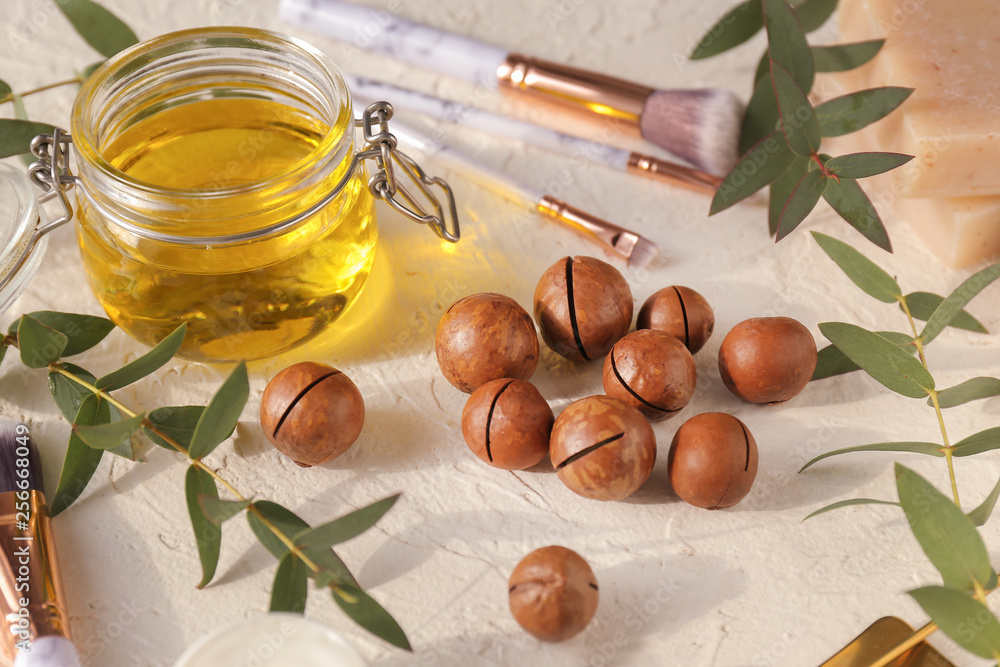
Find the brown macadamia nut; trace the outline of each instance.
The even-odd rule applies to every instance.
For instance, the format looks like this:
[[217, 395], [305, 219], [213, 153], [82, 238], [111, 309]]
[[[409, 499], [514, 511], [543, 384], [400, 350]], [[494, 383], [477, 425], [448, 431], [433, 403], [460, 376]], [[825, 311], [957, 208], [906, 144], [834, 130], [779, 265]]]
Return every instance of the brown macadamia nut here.
[[713, 310], [703, 296], [694, 290], [683, 286], [672, 286], [657, 291], [644, 302], [638, 313], [636, 325], [637, 329], [652, 329], [662, 331], [677, 338], [694, 354], [701, 349], [710, 337], [714, 329], [715, 319]]
[[537, 285], [534, 296], [534, 313], [544, 341], [554, 351], [570, 360], [583, 361], [596, 360], [606, 355], [614, 343], [627, 333], [632, 324], [633, 304], [631, 290], [621, 273], [611, 265], [591, 257], [566, 257], [559, 260], [543, 273]]
[[554, 420], [553, 412], [546, 401], [531, 383], [523, 380], [505, 379], [492, 380], [478, 388], [469, 398], [462, 413], [462, 430], [464, 438], [469, 447], [481, 460], [495, 467], [510, 470], [522, 470], [539, 464], [548, 453], [550, 435]]
[[642, 329], [627, 335], [616, 343], [606, 358], [603, 370], [603, 386], [608, 395], [621, 400], [636, 408], [650, 420], [657, 421], [671, 417], [688, 404], [694, 393], [697, 381], [696, 366], [691, 354], [681, 341], [669, 334], [651, 329]]
[[464, 392], [470, 393], [489, 381], [502, 378], [529, 380], [537, 365], [539, 353], [539, 344], [534, 325], [528, 313], [514, 300], [501, 294], [483, 293], [465, 297], [452, 305], [442, 317], [437, 328], [435, 347], [440, 370], [452, 385]]
[[814, 338], [802, 324], [788, 317], [766, 317], [748, 319], [736, 325], [725, 337], [719, 351], [719, 369], [723, 382], [732, 393], [746, 401], [754, 403], [775, 403], [785, 401], [797, 395], [809, 382], [817, 364], [817, 349]]
[[340, 456], [355, 442], [361, 432], [365, 417], [364, 400], [356, 385], [342, 372], [330, 366], [314, 362], [301, 362], [279, 372], [266, 386], [260, 401], [260, 422], [266, 437], [277, 449], [291, 458], [302, 467], [318, 465]]
[[638, 410], [618, 399], [607, 396], [592, 396], [570, 403], [555, 420], [550, 445], [550, 456], [559, 478], [569, 489], [584, 497], [600, 500], [618, 500], [629, 496], [641, 487], [651, 473], [656, 455], [655, 435], [649, 422]]
[[758, 469], [758, 452], [756, 443], [746, 426], [738, 419], [725, 413], [704, 413], [691, 418], [680, 427], [673, 438], [668, 458], [668, 473], [675, 492], [684, 501], [695, 506], [708, 509], [718, 509], [733, 506], [742, 500], [750, 491]]
[[599, 591], [594, 574], [588, 563], [574, 551], [560, 546], [549, 546], [531, 552], [516, 567], [509, 578], [509, 596], [511, 613], [523, 629], [542, 641], [559, 642], [579, 634], [590, 622], [595, 614], [599, 599]]

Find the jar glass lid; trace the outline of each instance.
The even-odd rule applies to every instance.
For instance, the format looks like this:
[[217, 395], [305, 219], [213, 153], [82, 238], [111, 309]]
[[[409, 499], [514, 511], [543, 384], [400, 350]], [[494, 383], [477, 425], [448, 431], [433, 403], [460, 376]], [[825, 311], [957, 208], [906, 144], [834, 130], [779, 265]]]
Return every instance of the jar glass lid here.
[[39, 226], [39, 205], [29, 179], [25, 173], [8, 164], [0, 163], [0, 314], [6, 311], [23, 291], [38, 269], [46, 246], [46, 238], [42, 236], [32, 248], [33, 237]]

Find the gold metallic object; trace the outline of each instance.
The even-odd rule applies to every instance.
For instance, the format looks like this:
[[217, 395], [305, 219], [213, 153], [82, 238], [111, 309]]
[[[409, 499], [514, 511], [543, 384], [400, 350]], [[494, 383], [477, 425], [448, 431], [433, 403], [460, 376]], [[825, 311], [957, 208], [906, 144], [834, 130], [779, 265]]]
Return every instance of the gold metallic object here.
[[923, 640], [937, 629], [934, 624], [928, 624], [916, 632], [907, 624], [897, 617], [885, 617], [878, 620], [834, 656], [825, 662], [819, 667], [954, 667], [954, 665]]
[[708, 194], [713, 194], [723, 182], [721, 178], [696, 169], [643, 154], [632, 152], [629, 157], [627, 168], [628, 172], [642, 175], [676, 185], [685, 187]]
[[626, 259], [630, 258], [640, 238], [637, 234], [613, 224], [566, 203], [553, 197], [546, 195], [537, 202], [536, 209], [544, 215], [558, 220], [583, 236], [594, 237], [600, 240], [612, 250]]

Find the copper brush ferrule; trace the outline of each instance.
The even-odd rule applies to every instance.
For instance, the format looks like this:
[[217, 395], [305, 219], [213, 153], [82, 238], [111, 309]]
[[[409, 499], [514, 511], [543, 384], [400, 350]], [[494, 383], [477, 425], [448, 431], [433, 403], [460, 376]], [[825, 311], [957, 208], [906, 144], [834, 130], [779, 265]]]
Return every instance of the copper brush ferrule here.
[[626, 259], [630, 258], [641, 238], [635, 233], [606, 221], [551, 196], [545, 195], [536, 203], [536, 210], [546, 216], [556, 219], [583, 236], [598, 240], [612, 251]]
[[703, 171], [639, 153], [633, 152], [628, 157], [627, 172], [637, 174], [707, 194], [714, 194], [720, 185], [723, 179]]

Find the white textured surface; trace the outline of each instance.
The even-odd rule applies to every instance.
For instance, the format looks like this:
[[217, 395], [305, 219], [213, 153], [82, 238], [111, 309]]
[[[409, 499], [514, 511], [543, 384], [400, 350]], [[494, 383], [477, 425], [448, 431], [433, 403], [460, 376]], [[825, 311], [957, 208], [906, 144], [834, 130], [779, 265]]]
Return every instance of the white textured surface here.
[[[741, 404], [720, 383], [714, 358], [725, 331], [746, 317], [780, 313], [798, 318], [817, 335], [820, 321], [844, 320], [875, 328], [903, 328], [898, 309], [872, 301], [841, 276], [806, 233], [796, 233], [775, 248], [766, 234], [766, 211], [759, 200], [706, 220], [707, 199], [470, 132], [454, 137], [489, 162], [660, 242], [665, 255], [649, 272], [626, 271], [638, 304], [660, 286], [687, 284], [705, 294], [717, 313], [717, 333], [697, 356], [700, 390], [682, 416], [656, 426], [661, 455], [649, 484], [628, 501], [603, 505], [575, 496], [547, 471], [508, 473], [483, 466], [462, 443], [458, 423], [465, 397], [440, 377], [433, 355], [433, 327], [444, 308], [465, 293], [489, 290], [507, 293], [529, 308], [536, 276], [563, 255], [596, 253], [588, 244], [452, 176], [464, 215], [463, 241], [445, 249], [427, 232], [381, 209], [382, 238], [373, 283], [344, 323], [352, 334], [252, 367], [252, 395], [235, 437], [210, 459], [239, 490], [286, 504], [311, 521], [322, 521], [402, 489], [404, 498], [373, 531], [343, 546], [341, 553], [360, 579], [400, 620], [417, 650], [413, 656], [391, 649], [357, 629], [325, 595], [313, 594], [306, 613], [346, 634], [373, 665], [662, 665], [740, 667], [817, 665], [879, 616], [894, 613], [918, 625], [926, 618], [903, 591], [939, 580], [893, 508], [853, 508], [801, 524], [801, 517], [829, 502], [854, 496], [893, 497], [891, 462], [899, 458], [944, 486], [943, 461], [877, 454], [841, 458], [799, 476], [798, 467], [818, 452], [864, 442], [937, 438], [935, 416], [923, 403], [897, 397], [860, 374], [814, 384], [788, 404], [766, 407]], [[146, 463], [105, 460], [83, 498], [55, 522], [70, 610], [85, 665], [108, 667], [170, 665], [190, 642], [225, 623], [266, 610], [275, 563], [240, 519], [227, 523], [217, 581], [197, 591], [198, 562], [183, 498], [183, 467], [176, 458], [154, 447], [143, 451]], [[744, 95], [759, 53], [760, 39], [727, 56], [695, 64], [684, 61], [694, 38], [729, 6], [720, 0], [514, 1], [502, 3], [414, 0], [394, 5], [397, 13], [514, 49], [662, 86], [730, 85]], [[260, 392], [277, 369], [307, 357], [335, 364], [351, 375], [367, 399], [368, 419], [360, 441], [347, 455], [324, 467], [302, 470], [267, 446], [255, 418]], [[683, 417], [710, 410], [730, 411], [746, 423], [760, 444], [760, 475], [750, 497], [730, 511], [705, 512], [676, 501], [665, 483], [666, 446]], [[577, 550], [593, 565], [602, 589], [597, 618], [585, 634], [562, 645], [541, 645], [518, 628], [507, 610], [506, 579], [516, 562], [533, 548], [556, 542]], [[143, 37], [199, 24], [246, 24], [285, 30], [328, 50], [346, 68], [493, 107], [487, 94], [280, 24], [275, 0], [195, 0], [149, 3], [106, 0]], [[0, 76], [21, 90], [60, 78], [95, 59], [49, 3], [6, 2], [0, 34]], [[68, 431], [48, 397], [44, 377], [8, 358], [0, 369], [0, 414], [28, 422], [43, 452], [49, 490], [53, 489]], [[941, 268], [904, 228], [892, 229], [896, 255], [877, 252], [825, 211], [806, 225], [854, 242], [898, 277], [905, 289], [948, 292], [968, 274]], [[53, 237], [46, 268], [15, 306], [16, 312], [48, 308], [98, 312], [84, 284], [71, 229]], [[227, 370], [177, 361], [148, 381], [120, 392], [123, 401], [136, 407], [205, 402]], [[976, 375], [1000, 373], [999, 337], [947, 332], [929, 349], [930, 362], [942, 387]], [[600, 389], [600, 367], [569, 365], [546, 350], [534, 380], [556, 408]], [[957, 465], [966, 505], [978, 503], [1000, 474], [1000, 461], [994, 453]], [[947, 423], [955, 438], [998, 424], [1000, 399], [948, 410]], [[142, 349], [118, 332], [78, 362], [99, 373], [141, 354]], [[65, 89], [29, 98], [29, 112], [40, 119], [65, 123], [72, 95]], [[993, 332], [1000, 332], [1000, 287], [993, 286], [970, 308]], [[936, 636], [935, 642], [960, 666], [982, 665]], [[985, 531], [996, 564], [1000, 542], [994, 528]]]

